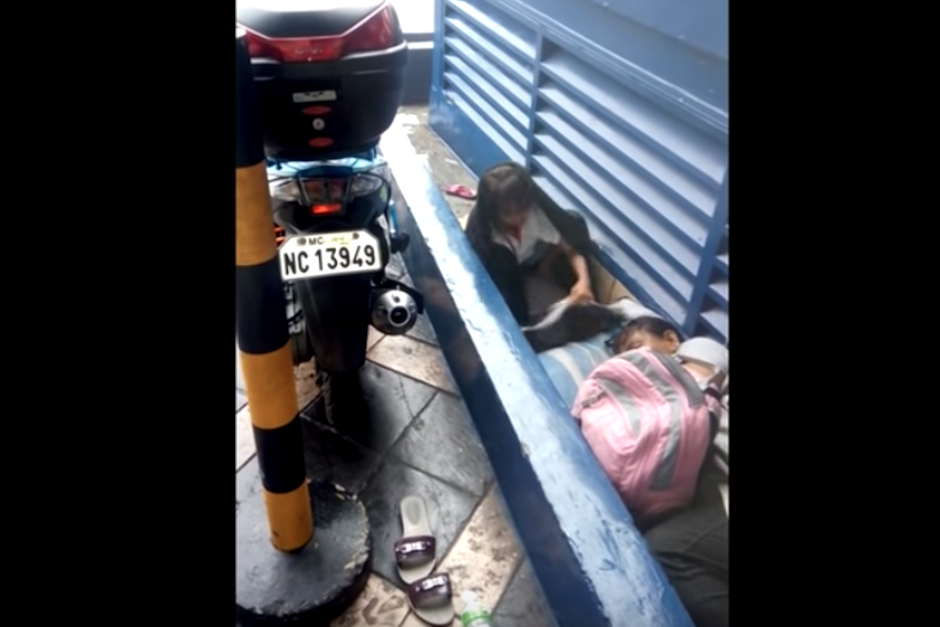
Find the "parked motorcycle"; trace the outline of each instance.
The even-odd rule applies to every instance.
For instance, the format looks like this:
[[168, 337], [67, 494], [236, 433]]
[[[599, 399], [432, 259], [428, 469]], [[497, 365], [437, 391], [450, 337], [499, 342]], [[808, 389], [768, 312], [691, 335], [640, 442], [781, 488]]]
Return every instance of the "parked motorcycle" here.
[[281, 230], [279, 256], [286, 291], [293, 360], [297, 365], [315, 357], [328, 418], [341, 420], [341, 406], [361, 400], [357, 371], [364, 364], [369, 323], [384, 334], [396, 335], [408, 332], [423, 312], [422, 294], [387, 276], [385, 271], [391, 256], [408, 246], [407, 234], [397, 232], [388, 169], [375, 150], [382, 133], [390, 127], [403, 97], [407, 47], [394, 8], [385, 0], [349, 1], [344, 6], [321, 0], [298, 1], [287, 7], [268, 0], [238, 0], [235, 27], [244, 29], [259, 95], [272, 205], [272, 226]]

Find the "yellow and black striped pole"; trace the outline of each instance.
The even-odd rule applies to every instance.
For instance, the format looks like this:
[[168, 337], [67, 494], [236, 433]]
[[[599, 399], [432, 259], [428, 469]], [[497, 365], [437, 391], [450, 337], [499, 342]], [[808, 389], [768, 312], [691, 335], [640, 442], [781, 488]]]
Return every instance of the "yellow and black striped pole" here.
[[304, 548], [313, 536], [312, 510], [306, 480], [302, 436], [288, 335], [284, 291], [279, 269], [264, 157], [259, 107], [243, 32], [236, 31], [236, 318], [236, 334], [255, 441], [271, 542], [277, 550], [294, 551]]

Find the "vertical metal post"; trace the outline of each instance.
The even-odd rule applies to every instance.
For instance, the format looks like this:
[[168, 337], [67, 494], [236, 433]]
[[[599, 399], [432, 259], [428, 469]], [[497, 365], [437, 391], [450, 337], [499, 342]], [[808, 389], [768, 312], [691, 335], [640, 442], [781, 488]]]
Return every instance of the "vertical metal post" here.
[[296, 551], [306, 546], [313, 536], [312, 511], [307, 487], [302, 436], [288, 335], [284, 294], [279, 269], [264, 157], [259, 106], [243, 31], [236, 30], [236, 154], [235, 158], [236, 216], [236, 333], [263, 488], [263, 495], [271, 542], [278, 551]]
[[728, 193], [730, 168], [725, 173], [709, 228], [708, 234], [702, 250], [701, 261], [688, 307], [686, 319], [683, 323], [683, 332], [690, 337], [695, 334], [701, 317], [703, 305], [708, 291], [717, 253], [722, 241], [727, 223], [728, 205]]

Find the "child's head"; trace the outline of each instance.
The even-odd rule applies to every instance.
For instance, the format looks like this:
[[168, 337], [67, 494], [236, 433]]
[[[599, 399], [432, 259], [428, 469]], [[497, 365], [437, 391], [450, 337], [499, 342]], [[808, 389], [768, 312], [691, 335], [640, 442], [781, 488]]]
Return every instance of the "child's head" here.
[[634, 319], [626, 325], [615, 340], [614, 345], [615, 352], [619, 354], [627, 351], [645, 347], [667, 354], [674, 354], [678, 349], [681, 342], [679, 332], [674, 325], [660, 318], [651, 316], [645, 316]]
[[534, 202], [534, 183], [528, 173], [520, 165], [513, 163], [504, 163], [491, 168], [482, 175], [478, 187], [478, 207], [485, 212], [488, 221], [501, 228], [517, 227], [523, 223]]

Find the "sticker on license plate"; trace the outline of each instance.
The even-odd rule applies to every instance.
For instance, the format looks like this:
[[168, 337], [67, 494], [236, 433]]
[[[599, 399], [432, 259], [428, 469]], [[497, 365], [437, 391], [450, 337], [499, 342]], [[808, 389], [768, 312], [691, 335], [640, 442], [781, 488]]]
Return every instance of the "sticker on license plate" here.
[[335, 90], [322, 90], [320, 91], [298, 92], [292, 94], [292, 99], [294, 103], [324, 102], [337, 100], [337, 95]]
[[294, 236], [285, 240], [279, 250], [281, 276], [284, 281], [292, 281], [343, 275], [375, 272], [382, 269], [381, 249], [377, 238], [366, 230]]

